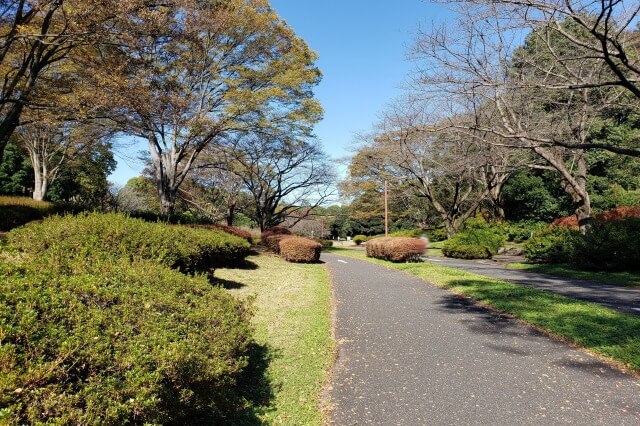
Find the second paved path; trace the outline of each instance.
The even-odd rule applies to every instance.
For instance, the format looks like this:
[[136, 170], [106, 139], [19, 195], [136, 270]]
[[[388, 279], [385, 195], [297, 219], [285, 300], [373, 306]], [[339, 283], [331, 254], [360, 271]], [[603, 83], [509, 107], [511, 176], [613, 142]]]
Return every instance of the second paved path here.
[[340, 425], [371, 424], [398, 425], [437, 424], [553, 424], [564, 423], [587, 424], [640, 424], [640, 383], [636, 379], [620, 373], [595, 359], [515, 322], [474, 306], [467, 301], [403, 273], [364, 261], [332, 255], [322, 255], [331, 272], [336, 298], [336, 337], [339, 343], [331, 395], [334, 406], [330, 421]]

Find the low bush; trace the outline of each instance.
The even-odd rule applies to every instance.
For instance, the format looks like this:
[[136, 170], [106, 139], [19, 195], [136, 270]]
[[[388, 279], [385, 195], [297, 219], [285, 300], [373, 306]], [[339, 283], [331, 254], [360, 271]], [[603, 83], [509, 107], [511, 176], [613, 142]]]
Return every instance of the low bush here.
[[431, 242], [437, 242], [444, 241], [446, 240], [448, 236], [445, 228], [444, 227], [442, 228], [438, 228], [427, 231], [427, 234]]
[[322, 249], [328, 249], [333, 247], [333, 241], [328, 239], [323, 239], [319, 240], [313, 240], [321, 244]]
[[380, 237], [369, 240], [366, 245], [366, 250], [367, 256], [380, 259], [388, 260], [394, 262], [402, 262], [419, 261], [421, 256], [427, 251], [427, 243], [422, 239], [406, 237]]
[[463, 229], [446, 242], [450, 247], [457, 246], [481, 246], [486, 248], [493, 255], [497, 254], [498, 250], [504, 245], [506, 238], [504, 231], [500, 227], [490, 225], [481, 219], [472, 218], [466, 221]]
[[580, 238], [581, 234], [575, 229], [562, 226], [555, 226], [550, 228], [537, 231], [524, 245], [524, 254], [527, 260], [531, 262], [542, 263], [572, 263], [575, 258], [575, 249], [576, 239]]
[[448, 240], [443, 244], [442, 251], [443, 255], [450, 258], [469, 259], [488, 259], [492, 257], [492, 253], [487, 247], [479, 245], [474, 245], [459, 243], [453, 240]]
[[[628, 218], [640, 218], [640, 206], [622, 206], [609, 210], [594, 215], [594, 219], [602, 223], [613, 221], [617, 221]], [[555, 219], [548, 227], [562, 227], [576, 229], [579, 227], [577, 217], [574, 215]]]
[[521, 243], [526, 241], [534, 235], [538, 231], [544, 228], [547, 225], [543, 222], [522, 221], [520, 222], [503, 223], [501, 226], [504, 230], [508, 241], [517, 243]]
[[272, 235], [268, 235], [262, 238], [262, 244], [269, 250], [277, 254], [281, 253], [280, 252], [280, 242], [285, 239], [294, 237], [293, 235], [287, 234], [274, 234]]
[[8, 231], [14, 228], [18, 227], [35, 220], [40, 220], [56, 212], [56, 208], [52, 203], [36, 201], [32, 199], [23, 197], [18, 197], [0, 196], [0, 232]]
[[368, 237], [364, 235], [357, 235], [352, 238], [352, 240], [356, 245], [360, 245], [368, 240]]
[[279, 252], [282, 258], [290, 262], [301, 263], [309, 263], [316, 262], [319, 260], [322, 248], [321, 244], [313, 240], [307, 238], [294, 236], [290, 236], [286, 238], [279, 240]]
[[209, 225], [214, 223], [209, 218], [202, 216], [197, 216], [189, 214], [182, 214], [178, 213], [168, 214], [164, 214], [148, 211], [130, 211], [125, 214], [130, 217], [144, 220], [148, 222], [159, 222], [169, 224], [177, 224], [190, 225], [205, 224]]
[[99, 258], [114, 256], [132, 260], [141, 259], [150, 260], [172, 268], [177, 268], [186, 273], [204, 272], [215, 267], [228, 265], [242, 259], [248, 255], [250, 246], [245, 240], [222, 232], [178, 226], [169, 226], [158, 223], [149, 223], [139, 219], [134, 219], [118, 214], [107, 214], [92, 213], [76, 216], [57, 216], [49, 218], [40, 223], [33, 223], [21, 228], [15, 229], [8, 234], [8, 242], [9, 246], [20, 251], [45, 256], [52, 262], [63, 261], [68, 258], [85, 259], [87, 263]]
[[158, 424], [215, 423], [242, 404], [236, 394], [236, 381], [247, 364], [248, 346], [251, 340], [250, 313], [246, 305], [201, 277], [190, 277], [151, 262], [112, 259], [86, 264], [82, 272], [55, 271], [39, 259], [18, 265], [0, 262], [0, 328], [2, 335], [0, 356], [0, 423], [22, 424]]

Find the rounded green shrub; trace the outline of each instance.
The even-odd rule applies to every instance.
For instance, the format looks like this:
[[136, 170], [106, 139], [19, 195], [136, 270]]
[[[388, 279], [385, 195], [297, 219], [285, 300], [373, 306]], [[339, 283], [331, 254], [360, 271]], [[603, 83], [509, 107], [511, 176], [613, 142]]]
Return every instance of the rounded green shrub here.
[[369, 240], [366, 245], [366, 255], [370, 257], [387, 260], [394, 262], [403, 262], [420, 261], [420, 257], [426, 252], [427, 248], [426, 241], [417, 238], [403, 237], [380, 237]]
[[[504, 231], [500, 227], [490, 225], [482, 219], [476, 218], [472, 218], [465, 222], [464, 228], [445, 243], [443, 247], [443, 254], [449, 257], [457, 257], [465, 252], [483, 257], [462, 257], [465, 258], [486, 258], [483, 250], [472, 249], [471, 247], [483, 247], [487, 249], [490, 254], [489, 257], [496, 254], [506, 241], [506, 237]], [[468, 247], [462, 251], [458, 250], [454, 250], [454, 247]], [[449, 247], [451, 256], [447, 255], [444, 247]]]
[[96, 258], [113, 256], [126, 258], [132, 260], [141, 259], [150, 260], [172, 268], [177, 268], [186, 273], [204, 272], [214, 267], [227, 265], [240, 260], [249, 254], [250, 245], [247, 241], [220, 231], [190, 228], [185, 226], [151, 223], [117, 214], [88, 213], [75, 216], [57, 216], [48, 218], [40, 223], [32, 223], [24, 227], [12, 230], [8, 236], [9, 246], [23, 252], [34, 253], [48, 257], [55, 261], [62, 260], [70, 257], [85, 259], [92, 262]]
[[220, 420], [237, 405], [236, 381], [247, 364], [247, 351], [251, 340], [250, 313], [246, 305], [201, 277], [190, 277], [155, 263], [122, 259], [98, 259], [76, 271], [55, 270], [35, 257], [19, 265], [0, 262], [0, 404], [3, 421], [14, 424], [159, 424], [212, 423]]
[[328, 249], [333, 247], [333, 241], [329, 239], [322, 239], [318, 240], [314, 240], [321, 244], [322, 249]]
[[488, 259], [492, 257], [491, 251], [486, 246], [468, 244], [460, 243], [453, 240], [449, 240], [443, 244], [442, 251], [444, 256], [452, 258], [467, 259]]
[[355, 235], [352, 240], [356, 245], [360, 245], [368, 240], [368, 237], [364, 235]]
[[579, 231], [565, 227], [556, 226], [538, 231], [524, 244], [524, 254], [526, 259], [531, 262], [542, 263], [572, 263], [575, 258], [575, 246], [577, 239], [581, 238]]
[[286, 238], [279, 240], [279, 252], [281, 257], [289, 262], [302, 263], [309, 263], [316, 262], [319, 260], [322, 248], [321, 244], [313, 240], [307, 238], [294, 236], [290, 236]]

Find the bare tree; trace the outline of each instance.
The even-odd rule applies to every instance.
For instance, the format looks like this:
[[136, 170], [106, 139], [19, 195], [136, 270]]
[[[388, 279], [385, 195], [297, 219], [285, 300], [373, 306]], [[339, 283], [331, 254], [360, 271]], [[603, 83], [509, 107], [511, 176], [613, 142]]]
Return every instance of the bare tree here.
[[[421, 66], [417, 82], [418, 90], [433, 95], [446, 96], [452, 103], [450, 108], [487, 116], [486, 120], [461, 124], [449, 119], [450, 126], [469, 132], [492, 133], [500, 139], [491, 143], [506, 147], [528, 150], [545, 162], [534, 166], [554, 171], [561, 179], [563, 189], [574, 201], [576, 214], [583, 230], [588, 228], [591, 216], [591, 203], [587, 185], [587, 170], [584, 150], [589, 144], [588, 137], [603, 110], [621, 99], [622, 93], [614, 87], [609, 86], [566, 88], [558, 84], [566, 78], [576, 78], [587, 81], [603, 73], [603, 64], [596, 58], [589, 58], [576, 51], [578, 59], [570, 63], [557, 61], [558, 52], [574, 49], [547, 28], [527, 35], [522, 46], [522, 34], [516, 31], [497, 14], [480, 18], [471, 10], [460, 16], [455, 31], [451, 32], [444, 28], [420, 36], [414, 53]], [[620, 151], [615, 146], [610, 151]]]
[[315, 139], [291, 139], [286, 136], [247, 134], [228, 141], [227, 146], [219, 149], [212, 157], [220, 159], [207, 167], [220, 168], [235, 175], [242, 180], [246, 189], [253, 198], [256, 221], [262, 230], [281, 223], [288, 218], [293, 218], [294, 223], [306, 218], [310, 211], [328, 201], [333, 194], [333, 186], [336, 177], [328, 160]]

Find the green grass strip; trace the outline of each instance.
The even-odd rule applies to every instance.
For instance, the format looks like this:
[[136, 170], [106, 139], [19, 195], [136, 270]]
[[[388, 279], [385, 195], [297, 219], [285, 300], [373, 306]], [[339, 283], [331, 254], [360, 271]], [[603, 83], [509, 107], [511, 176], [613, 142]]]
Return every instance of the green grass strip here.
[[336, 254], [367, 260], [400, 270], [457, 293], [471, 298], [547, 331], [562, 338], [620, 363], [630, 370], [640, 373], [640, 317], [620, 312], [595, 304], [576, 300], [549, 292], [494, 279], [452, 268], [439, 266], [428, 262], [395, 264], [390, 262], [367, 258], [363, 251], [339, 250], [331, 250]]
[[330, 335], [330, 289], [328, 272], [322, 264], [291, 264], [273, 256], [263, 255], [249, 257], [248, 261], [256, 265], [253, 269], [217, 269], [214, 274], [218, 280], [223, 280], [231, 293], [241, 298], [254, 297], [255, 316], [252, 321], [255, 328], [255, 341], [267, 349], [266, 358], [268, 363], [265, 374], [268, 389], [262, 404], [252, 406], [253, 414], [261, 423], [284, 425], [322, 425], [323, 417], [320, 396], [333, 357], [333, 341]]
[[566, 277], [576, 279], [596, 281], [620, 286], [631, 287], [640, 287], [640, 273], [626, 272], [604, 272], [590, 271], [579, 269], [570, 265], [529, 264], [521, 263], [512, 263], [506, 266], [511, 269], [522, 270]]

